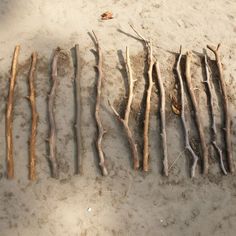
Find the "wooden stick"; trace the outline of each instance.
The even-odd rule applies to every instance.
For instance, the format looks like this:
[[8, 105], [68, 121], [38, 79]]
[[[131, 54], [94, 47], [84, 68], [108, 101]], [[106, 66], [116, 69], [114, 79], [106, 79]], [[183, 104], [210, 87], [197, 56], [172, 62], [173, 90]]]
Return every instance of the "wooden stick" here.
[[233, 161], [232, 153], [231, 138], [231, 118], [230, 118], [228, 102], [226, 87], [223, 74], [223, 70], [221, 60], [219, 51], [220, 47], [220, 45], [219, 43], [216, 49], [208, 45], [207, 44], [207, 48], [213, 52], [215, 56], [215, 59], [217, 64], [219, 75], [219, 81], [223, 98], [224, 114], [224, 122], [225, 140], [226, 150], [226, 154], [229, 170], [232, 174], [233, 173], [235, 169]]
[[32, 115], [31, 134], [29, 149], [29, 179], [31, 180], [35, 180], [36, 178], [36, 172], [35, 168], [36, 164], [35, 147], [36, 141], [37, 128], [38, 120], [38, 116], [36, 108], [35, 93], [35, 88], [34, 83], [36, 67], [37, 59], [37, 52], [33, 52], [35, 53], [32, 53], [32, 59], [31, 66], [28, 79], [29, 85], [29, 90], [30, 94], [28, 98], [30, 102]]
[[99, 160], [99, 164], [103, 176], [107, 176], [109, 174], [108, 173], [105, 161], [104, 153], [102, 147], [102, 141], [103, 137], [106, 132], [103, 127], [102, 122], [100, 116], [100, 110], [101, 96], [102, 82], [103, 78], [102, 69], [102, 54], [99, 42], [95, 33], [93, 31], [93, 34], [96, 46], [98, 57], [98, 63], [96, 66], [97, 71], [98, 71], [97, 90], [96, 102], [95, 109], [95, 117], [97, 125], [98, 133], [96, 144], [98, 152]]
[[210, 82], [210, 77], [209, 66], [207, 56], [207, 54], [204, 55], [204, 60], [206, 76], [206, 80], [202, 81], [205, 83], [207, 89], [207, 93], [209, 97], [209, 105], [211, 121], [211, 126], [212, 140], [212, 144], [219, 157], [221, 169], [224, 174], [227, 175], [227, 172], [224, 166], [222, 151], [218, 145], [217, 144], [217, 135], [215, 118], [214, 111], [213, 97], [212, 92], [212, 88]]
[[139, 167], [139, 162], [138, 155], [137, 146], [134, 139], [131, 131], [129, 127], [129, 119], [132, 101], [133, 99], [133, 92], [134, 82], [137, 81], [133, 79], [132, 72], [131, 63], [130, 65], [129, 49], [130, 48], [126, 47], [126, 67], [128, 78], [129, 85], [129, 89], [128, 100], [125, 112], [124, 119], [122, 118], [108, 100], [110, 106], [117, 118], [121, 123], [122, 124], [128, 140], [131, 150], [133, 162], [134, 169], [137, 170]]
[[54, 113], [54, 102], [56, 93], [57, 85], [58, 87], [57, 69], [57, 65], [59, 56], [61, 49], [57, 48], [55, 51], [53, 58], [52, 65], [52, 72], [51, 77], [52, 81], [52, 85], [48, 100], [48, 107], [49, 119], [50, 129], [49, 144], [50, 154], [49, 158], [51, 169], [51, 176], [54, 178], [59, 178], [59, 173], [58, 162], [56, 152], [56, 127]]
[[146, 173], [149, 169], [149, 132], [150, 112], [150, 103], [152, 90], [153, 84], [152, 74], [154, 62], [153, 61], [153, 54], [152, 45], [151, 41], [146, 40], [134, 27], [135, 26], [130, 25], [131, 27], [134, 31], [140, 38], [145, 44], [146, 46], [148, 61], [148, 85], [145, 110], [144, 130], [144, 136], [143, 159], [143, 169]]
[[17, 70], [18, 60], [20, 49], [20, 45], [17, 45], [15, 48], [12, 63], [11, 71], [11, 75], [9, 89], [8, 101], [7, 105], [6, 118], [6, 134], [7, 162], [7, 178], [12, 179], [14, 176], [14, 169], [13, 150], [13, 138], [12, 129], [13, 115], [14, 95], [14, 91], [16, 80]]
[[76, 105], [76, 122], [75, 126], [76, 132], [77, 152], [76, 167], [76, 174], [79, 174], [82, 170], [81, 151], [81, 103], [80, 84], [80, 64], [79, 49], [79, 45], [77, 44], [75, 45], [76, 61], [76, 68], [75, 83], [75, 87]]
[[159, 85], [159, 91], [161, 99], [160, 102], [160, 117], [161, 129], [161, 133], [163, 152], [163, 157], [164, 175], [167, 176], [168, 176], [168, 168], [169, 170], [168, 163], [168, 159], [167, 146], [166, 127], [165, 108], [165, 89], [163, 83], [161, 74], [159, 64], [157, 61], [155, 64], [155, 69], [157, 77], [158, 87]]
[[187, 129], [187, 127], [185, 115], [185, 96], [184, 92], [183, 77], [182, 79], [180, 64], [182, 56], [182, 48], [180, 45], [180, 50], [179, 55], [176, 66], [176, 69], [178, 80], [180, 87], [180, 91], [181, 109], [181, 122], [183, 127], [184, 133], [185, 146], [185, 150], [187, 150], [191, 156], [192, 160], [192, 164], [190, 174], [191, 178], [195, 177], [195, 172], [197, 164], [197, 162], [199, 158], [196, 154], [192, 148], [190, 144], [189, 137], [189, 133]]
[[192, 54], [191, 52], [187, 52], [186, 55], [186, 76], [187, 88], [189, 93], [193, 108], [195, 116], [195, 120], [197, 128], [198, 133], [199, 135], [202, 152], [203, 158], [203, 174], [207, 174], [208, 172], [209, 165], [208, 162], [208, 153], [206, 144], [204, 136], [204, 132], [200, 118], [199, 109], [197, 101], [195, 97], [194, 91], [192, 86], [191, 77], [191, 72], [190, 68], [191, 66]]

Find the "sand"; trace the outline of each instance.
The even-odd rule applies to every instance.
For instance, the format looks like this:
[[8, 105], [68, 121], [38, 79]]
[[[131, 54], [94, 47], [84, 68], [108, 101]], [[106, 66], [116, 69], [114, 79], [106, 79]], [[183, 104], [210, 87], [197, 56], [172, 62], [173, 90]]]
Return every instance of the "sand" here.
[[[232, 0], [182, 0], [176, 1], [166, 0], [154, 1], [116, 0], [110, 1], [78, 0], [65, 1], [53, 0], [22, 1], [7, 0], [0, 2], [0, 126], [1, 133], [0, 140], [0, 236], [63, 235], [158, 235], [199, 235], [235, 235], [236, 175], [223, 176], [219, 168], [217, 157], [210, 146], [208, 105], [204, 87], [201, 63], [202, 49], [208, 44], [215, 45], [222, 43], [222, 59], [232, 118], [232, 144], [235, 145], [236, 115], [235, 88], [236, 60], [236, 2]], [[134, 34], [128, 23], [134, 24], [145, 37], [152, 38], [155, 58], [159, 60], [167, 95], [167, 135], [169, 162], [173, 162], [184, 149], [182, 128], [179, 117], [171, 112], [169, 96], [174, 93], [176, 79], [173, 70], [179, 45], [183, 44], [183, 50], [194, 50], [192, 70], [195, 93], [200, 106], [201, 117], [210, 153], [210, 174], [205, 177], [201, 175], [199, 166], [194, 180], [189, 179], [189, 157], [185, 152], [172, 168], [169, 178], [162, 177], [162, 155], [160, 141], [160, 120], [158, 112], [158, 93], [155, 85], [153, 89], [150, 130], [150, 172], [146, 174], [132, 171], [129, 147], [121, 127], [113, 115], [107, 103], [108, 98], [118, 110], [123, 110], [127, 83], [123, 59], [126, 45], [130, 47], [131, 61], [136, 79], [135, 94], [130, 123], [139, 147], [139, 153], [141, 157], [143, 107], [142, 102], [145, 83], [145, 53], [142, 43], [134, 38]], [[47, 161], [48, 147], [46, 140], [48, 136], [47, 95], [50, 90], [50, 64], [53, 51], [58, 46], [64, 49], [58, 73], [60, 82], [56, 96], [55, 111], [58, 132], [57, 149], [61, 168], [59, 180], [52, 179]], [[94, 117], [94, 107], [96, 76], [95, 66], [94, 45], [88, 33], [93, 30], [97, 33], [103, 53], [104, 73], [103, 96], [101, 110], [101, 116], [107, 133], [104, 138], [103, 144], [110, 176], [103, 178], [100, 173], [94, 142], [96, 135], [96, 127]], [[6, 171], [5, 128], [5, 112], [11, 61], [14, 47], [18, 42], [21, 46], [17, 84], [15, 91], [14, 132], [15, 179], [10, 181], [5, 178]], [[39, 55], [36, 83], [39, 123], [37, 139], [37, 169], [38, 179], [35, 183], [28, 180], [28, 144], [31, 114], [29, 104], [25, 97], [28, 93], [27, 77], [30, 63], [29, 56], [35, 49]], [[75, 141], [74, 125], [74, 95], [73, 82], [74, 68], [70, 50], [76, 43], [80, 43], [81, 53], [82, 134], [83, 148], [83, 176], [74, 176]], [[223, 149], [221, 126], [222, 120], [222, 104], [219, 100], [219, 88], [215, 82], [214, 102], [217, 120], [218, 137]], [[191, 141], [199, 153], [198, 137], [191, 116], [191, 106], [187, 105], [186, 112], [191, 133]], [[107, 21], [100, 21], [100, 14], [108, 10], [113, 11], [114, 19]], [[233, 147], [233, 156], [236, 157], [236, 149]]]

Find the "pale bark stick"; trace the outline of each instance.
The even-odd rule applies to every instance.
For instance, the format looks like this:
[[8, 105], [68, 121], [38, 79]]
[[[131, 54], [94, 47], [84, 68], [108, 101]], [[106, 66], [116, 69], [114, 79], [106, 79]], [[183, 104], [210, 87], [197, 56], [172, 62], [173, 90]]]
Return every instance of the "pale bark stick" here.
[[36, 108], [35, 91], [35, 87], [34, 83], [36, 67], [37, 59], [37, 52], [33, 52], [35, 53], [32, 53], [32, 59], [31, 66], [28, 79], [29, 85], [29, 90], [30, 94], [29, 94], [28, 98], [30, 102], [31, 107], [32, 119], [31, 130], [31, 134], [29, 146], [29, 179], [31, 180], [35, 180], [36, 178], [36, 161], [35, 150], [36, 138], [37, 130], [38, 118], [38, 114]]
[[168, 159], [167, 144], [166, 129], [166, 125], [165, 106], [165, 89], [164, 87], [158, 61], [155, 64], [155, 69], [157, 77], [158, 87], [159, 85], [160, 101], [160, 116], [161, 130], [161, 134], [163, 153], [163, 159], [164, 175], [167, 176], [168, 176]]
[[11, 179], [12, 178], [14, 177], [14, 169], [13, 150], [13, 136], [12, 132], [13, 124], [12, 125], [13, 119], [13, 114], [14, 96], [14, 92], [16, 81], [17, 70], [18, 60], [20, 50], [20, 46], [18, 44], [15, 48], [12, 62], [11, 73], [10, 83], [9, 88], [9, 92], [7, 105], [6, 116], [6, 139], [7, 159], [7, 178]]
[[136, 171], [139, 167], [139, 162], [138, 155], [137, 146], [134, 139], [131, 131], [129, 127], [129, 119], [132, 101], [133, 101], [133, 92], [134, 82], [137, 81], [133, 79], [132, 72], [131, 63], [130, 65], [129, 49], [130, 48], [126, 47], [126, 68], [128, 77], [129, 87], [128, 100], [125, 112], [124, 119], [122, 118], [121, 117], [115, 109], [110, 103], [108, 100], [108, 102], [117, 118], [121, 123], [122, 124], [128, 140], [131, 150], [133, 162], [133, 166]]
[[59, 174], [58, 161], [56, 151], [56, 138], [57, 140], [56, 128], [54, 110], [54, 102], [56, 94], [56, 90], [58, 85], [57, 70], [57, 65], [60, 52], [60, 48], [56, 48], [53, 58], [52, 65], [52, 74], [51, 72], [52, 85], [48, 100], [48, 104], [49, 122], [50, 128], [49, 145], [50, 153], [49, 158], [51, 170], [51, 176], [54, 178], [59, 178]]
[[102, 141], [103, 137], [106, 132], [103, 127], [100, 115], [101, 92], [102, 86], [103, 75], [102, 70], [102, 54], [99, 42], [95, 33], [93, 32], [94, 39], [95, 41], [98, 58], [98, 63], [96, 66], [96, 68], [98, 72], [97, 86], [97, 90], [95, 110], [95, 117], [97, 125], [98, 132], [98, 136], [96, 142], [97, 149], [99, 158], [99, 164], [103, 176], [107, 176], [108, 174], [107, 168], [106, 166], [104, 154], [102, 146]]
[[81, 143], [81, 102], [80, 83], [80, 64], [79, 49], [79, 45], [77, 44], [75, 45], [76, 61], [76, 66], [75, 85], [75, 93], [76, 99], [75, 97], [76, 103], [76, 122], [75, 126], [76, 138], [77, 146], [76, 169], [76, 174], [78, 174], [82, 172], [81, 147], [82, 146]]
[[152, 89], [153, 85], [153, 81], [152, 74], [154, 62], [153, 61], [153, 52], [152, 45], [151, 41], [146, 40], [132, 25], [130, 25], [131, 27], [134, 31], [140, 38], [145, 44], [147, 52], [148, 62], [148, 86], [146, 100], [145, 112], [144, 125], [143, 137], [144, 141], [143, 152], [143, 169], [146, 173], [149, 169], [149, 133], [150, 113], [150, 104]]
[[186, 82], [192, 105], [194, 112], [197, 129], [199, 135], [202, 152], [203, 160], [203, 174], [207, 174], [208, 172], [209, 165], [208, 162], [208, 152], [205, 140], [203, 127], [200, 118], [199, 107], [195, 96], [194, 91], [191, 80], [192, 80], [191, 73], [191, 66], [192, 54], [191, 52], [187, 52], [186, 55]]
[[176, 70], [179, 84], [180, 88], [180, 92], [181, 110], [181, 121], [184, 132], [184, 134], [185, 150], [186, 150], [190, 153], [192, 160], [192, 162], [190, 174], [191, 178], [195, 177], [197, 162], [199, 158], [196, 154], [192, 148], [190, 144], [189, 136], [189, 132], [187, 128], [187, 125], [185, 115], [185, 96], [184, 89], [183, 80], [181, 72], [180, 64], [182, 56], [182, 47], [180, 47], [179, 57], [178, 58], [176, 66]]
[[215, 59], [217, 64], [219, 75], [219, 81], [223, 98], [224, 114], [224, 124], [225, 140], [226, 150], [226, 154], [228, 165], [229, 170], [232, 174], [234, 172], [235, 168], [232, 155], [231, 132], [231, 118], [229, 112], [229, 108], [227, 94], [226, 87], [223, 74], [223, 70], [221, 60], [219, 51], [220, 47], [220, 44], [218, 44], [217, 48], [214, 48], [208, 45], [207, 44], [207, 48], [213, 52], [215, 56]]

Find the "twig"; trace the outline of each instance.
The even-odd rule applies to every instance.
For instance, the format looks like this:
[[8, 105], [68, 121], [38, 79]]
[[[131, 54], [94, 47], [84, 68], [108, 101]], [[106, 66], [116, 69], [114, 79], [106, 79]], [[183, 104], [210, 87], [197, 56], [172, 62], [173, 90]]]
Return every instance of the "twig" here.
[[214, 112], [214, 108], [212, 92], [212, 88], [210, 82], [210, 77], [209, 66], [207, 56], [207, 54], [204, 55], [204, 60], [206, 76], [206, 80], [202, 81], [205, 83], [207, 89], [207, 93], [209, 96], [209, 105], [211, 121], [211, 126], [212, 140], [212, 144], [219, 157], [221, 169], [224, 174], [227, 175], [227, 172], [224, 166], [223, 159], [222, 151], [218, 145], [217, 144], [217, 136], [215, 119]]
[[76, 174], [80, 173], [82, 170], [81, 150], [81, 104], [80, 85], [80, 64], [79, 49], [79, 45], [77, 44], [75, 45], [76, 61], [76, 68], [75, 83], [76, 109], [76, 120], [75, 129], [76, 135], [77, 149], [76, 168]]
[[129, 49], [130, 48], [126, 47], [126, 67], [128, 78], [129, 86], [129, 90], [127, 106], [126, 107], [124, 119], [122, 118], [108, 100], [110, 106], [118, 120], [120, 121], [123, 126], [131, 149], [133, 162], [134, 168], [136, 171], [139, 167], [139, 162], [138, 155], [137, 146], [134, 139], [131, 131], [129, 127], [129, 119], [131, 106], [133, 98], [133, 89], [135, 80], [133, 79], [132, 72], [131, 63], [130, 65]]
[[18, 44], [15, 48], [12, 63], [11, 71], [11, 75], [9, 89], [8, 101], [7, 105], [6, 118], [6, 130], [7, 158], [7, 178], [9, 178], [10, 179], [14, 177], [14, 169], [13, 150], [13, 136], [12, 132], [13, 124], [12, 126], [13, 119], [13, 115], [14, 95], [14, 91], [16, 80], [17, 69], [20, 47]]
[[161, 133], [163, 152], [163, 157], [164, 175], [167, 176], [168, 176], [168, 158], [167, 147], [167, 143], [166, 138], [167, 140], [166, 133], [166, 127], [165, 108], [165, 89], [163, 83], [161, 74], [158, 61], [155, 64], [155, 69], [157, 77], [158, 87], [159, 85], [160, 101], [160, 117], [161, 129]]
[[146, 100], [145, 112], [144, 125], [144, 135], [143, 140], [144, 138], [143, 157], [143, 169], [144, 171], [148, 171], [149, 169], [149, 132], [150, 112], [150, 104], [152, 89], [153, 85], [153, 81], [152, 74], [154, 62], [153, 61], [153, 54], [152, 45], [151, 41], [146, 40], [134, 27], [135, 26], [130, 25], [131, 27], [134, 31], [141, 39], [145, 44], [147, 52], [148, 62], [148, 84]]
[[51, 176], [54, 178], [59, 178], [59, 174], [58, 161], [56, 153], [56, 127], [54, 113], [54, 102], [56, 93], [57, 85], [58, 87], [57, 69], [57, 65], [59, 56], [61, 49], [57, 48], [55, 51], [53, 58], [52, 65], [52, 72], [51, 77], [52, 81], [52, 85], [48, 100], [48, 107], [49, 119], [50, 129], [49, 144], [50, 154], [49, 159], [51, 167]]
[[31, 134], [30, 140], [29, 151], [29, 179], [31, 180], [35, 180], [36, 178], [36, 168], [35, 170], [36, 162], [35, 150], [36, 138], [37, 130], [38, 116], [36, 108], [35, 93], [35, 88], [34, 83], [36, 67], [37, 59], [37, 52], [33, 52], [31, 57], [32, 57], [31, 67], [30, 70], [28, 79], [29, 85], [29, 90], [30, 94], [28, 98], [30, 102], [32, 115]]
[[199, 159], [197, 155], [195, 153], [190, 144], [189, 138], [189, 134], [187, 128], [186, 120], [185, 115], [185, 96], [184, 92], [183, 77], [182, 79], [180, 64], [182, 56], [182, 48], [180, 45], [180, 50], [179, 55], [176, 66], [176, 70], [179, 84], [180, 86], [180, 91], [181, 109], [181, 121], [183, 128], [184, 132], [185, 148], [190, 154], [192, 159], [192, 164], [190, 174], [191, 178], [195, 177], [195, 172], [197, 164], [198, 159]]
[[97, 151], [98, 149], [99, 163], [103, 177], [108, 175], [108, 173], [105, 161], [104, 154], [102, 147], [102, 140], [105, 133], [105, 131], [102, 124], [100, 116], [100, 110], [101, 96], [102, 82], [103, 78], [102, 69], [102, 54], [98, 39], [97, 38], [96, 34], [93, 31], [93, 34], [96, 46], [98, 57], [98, 63], [96, 66], [97, 72], [98, 70], [97, 88], [97, 92], [95, 110], [95, 117], [97, 125], [98, 131], [98, 136], [96, 141]]
[[224, 114], [224, 122], [225, 140], [226, 150], [226, 154], [229, 170], [232, 174], [233, 173], [235, 168], [234, 166], [232, 154], [231, 139], [231, 120], [229, 112], [228, 101], [226, 87], [223, 74], [223, 70], [221, 60], [219, 51], [220, 47], [220, 45], [219, 43], [216, 49], [208, 45], [207, 44], [207, 48], [213, 52], [215, 56], [215, 59], [217, 64], [219, 75], [219, 81], [223, 98]]
[[204, 132], [200, 118], [199, 109], [198, 105], [193, 89], [191, 79], [191, 73], [190, 68], [191, 66], [192, 54], [191, 52], [187, 52], [186, 55], [186, 81], [187, 87], [190, 97], [192, 104], [192, 105], [194, 112], [197, 129], [199, 135], [202, 152], [203, 158], [203, 174], [207, 174], [208, 172], [209, 165], [208, 162], [208, 153], [206, 144], [204, 136]]

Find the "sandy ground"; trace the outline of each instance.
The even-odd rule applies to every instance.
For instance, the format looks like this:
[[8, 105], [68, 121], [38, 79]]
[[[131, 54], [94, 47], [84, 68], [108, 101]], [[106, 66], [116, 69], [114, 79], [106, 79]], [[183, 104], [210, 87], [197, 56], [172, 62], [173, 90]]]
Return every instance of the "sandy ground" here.
[[[133, 171], [131, 167], [129, 147], [120, 125], [114, 118], [107, 103], [108, 97], [117, 108], [124, 105], [123, 99], [125, 94], [126, 77], [123, 58], [126, 46], [130, 46], [131, 60], [136, 79], [135, 95], [130, 122], [138, 143], [141, 158], [141, 142], [143, 109], [142, 104], [143, 92], [145, 85], [145, 55], [142, 43], [133, 38], [134, 34], [127, 23], [132, 23], [148, 38], [153, 40], [155, 58], [159, 60], [167, 92], [167, 131], [169, 162], [173, 162], [183, 150], [183, 135], [179, 117], [171, 113], [169, 96], [173, 93], [175, 85], [173, 70], [179, 45], [183, 45], [184, 51], [191, 49], [195, 52], [192, 70], [195, 92], [200, 105], [202, 122], [204, 126], [207, 141], [209, 144], [209, 116], [206, 95], [204, 89], [201, 62], [202, 49], [207, 44], [216, 44], [221, 41], [225, 77], [230, 101], [230, 110], [233, 122], [232, 141], [235, 146], [236, 115], [235, 88], [236, 60], [236, 0], [177, 0], [148, 0], [116, 0], [46, 1], [0, 0], [0, 7], [0, 128], [1, 132], [0, 147], [0, 232], [0, 236], [63, 235], [176, 235], [235, 235], [236, 227], [236, 175], [222, 176], [216, 156], [209, 146], [210, 160], [210, 174], [203, 178], [198, 167], [196, 180], [189, 179], [189, 155], [184, 155], [177, 161], [168, 178], [161, 176], [161, 160], [157, 89], [153, 90], [150, 135], [151, 169], [148, 174]], [[93, 114], [95, 93], [96, 73], [94, 69], [95, 59], [93, 52], [94, 44], [87, 33], [95, 30], [100, 41], [104, 57], [104, 82], [101, 115], [107, 133], [103, 143], [110, 174], [104, 179], [100, 174], [94, 142], [96, 127]], [[59, 84], [55, 105], [55, 111], [58, 134], [57, 144], [61, 170], [60, 180], [51, 179], [47, 161], [48, 147], [45, 140], [48, 136], [47, 95], [50, 89], [50, 66], [53, 49], [58, 46], [65, 49], [59, 61]], [[15, 93], [14, 134], [15, 179], [11, 181], [5, 179], [6, 168], [5, 155], [5, 107], [8, 90], [8, 81], [13, 50], [17, 43], [21, 43], [20, 64]], [[27, 77], [30, 63], [29, 58], [32, 50], [37, 50], [39, 54], [36, 83], [37, 95], [37, 106], [40, 117], [37, 140], [37, 166], [38, 180], [32, 183], [27, 180], [28, 152], [28, 141], [30, 129], [30, 106], [25, 98], [28, 92]], [[83, 176], [74, 176], [75, 141], [74, 136], [74, 97], [73, 80], [74, 68], [70, 50], [76, 42], [80, 44], [82, 67], [81, 75], [83, 160]], [[215, 82], [214, 102], [217, 113], [217, 125], [219, 141], [222, 141], [221, 122], [221, 103], [218, 99], [219, 88]], [[188, 116], [188, 124], [191, 129], [191, 140], [198, 151], [198, 138], [190, 114], [192, 108], [188, 106], [186, 112]], [[114, 13], [114, 19], [106, 22], [100, 20], [99, 15], [108, 9]], [[235, 159], [236, 153], [235, 147], [233, 153]]]

